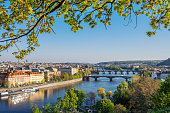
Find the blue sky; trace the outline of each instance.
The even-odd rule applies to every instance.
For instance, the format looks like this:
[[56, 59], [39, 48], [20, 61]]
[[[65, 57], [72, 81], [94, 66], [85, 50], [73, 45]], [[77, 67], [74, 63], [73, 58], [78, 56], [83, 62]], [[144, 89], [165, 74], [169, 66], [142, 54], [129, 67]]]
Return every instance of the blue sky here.
[[[53, 28], [55, 30], [56, 34], [53, 33], [40, 35], [39, 38], [40, 47], [36, 48], [36, 50], [29, 55], [25, 57], [24, 62], [26, 59], [30, 62], [57, 62], [61, 63], [68, 62], [78, 62], [93, 63], [107, 61], [130, 60], [153, 60], [166, 59], [170, 57], [169, 49], [170, 47], [170, 31], [163, 29], [158, 31], [157, 35], [149, 38], [146, 34], [147, 31], [151, 30], [148, 19], [144, 16], [139, 16], [138, 21], [137, 28], [134, 29], [135, 25], [135, 18], [133, 18], [133, 22], [127, 26], [124, 25], [128, 22], [121, 17], [117, 15], [113, 15], [111, 22], [112, 22], [112, 25], [107, 27], [107, 30], [104, 25], [99, 22], [96, 27], [92, 29], [88, 26], [86, 24], [84, 30], [81, 30], [75, 33], [70, 30], [70, 26], [63, 22], [63, 18], [56, 18]], [[12, 49], [1, 53], [0, 61], [17, 61], [11, 53]], [[21, 46], [25, 46], [23, 43]]]

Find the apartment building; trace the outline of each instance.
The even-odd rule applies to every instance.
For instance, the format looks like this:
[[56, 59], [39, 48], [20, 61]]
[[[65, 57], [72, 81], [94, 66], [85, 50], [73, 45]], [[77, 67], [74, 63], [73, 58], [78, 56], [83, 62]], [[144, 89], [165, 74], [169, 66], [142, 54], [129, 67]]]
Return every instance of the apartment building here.
[[11, 71], [9, 72], [0, 72], [0, 85], [3, 86], [8, 82], [9, 86], [13, 86], [22, 85], [26, 83], [33, 83], [31, 82], [40, 83], [44, 78], [44, 74], [39, 72], [29, 72], [25, 73], [27, 72], [15, 71]]
[[7, 81], [11, 87], [12, 84], [13, 86], [25, 84], [23, 83], [29, 83], [30, 81], [30, 75], [24, 72], [14, 71], [15, 72], [12, 71], [10, 72], [0, 72], [0, 85], [3, 86]]
[[61, 71], [57, 71], [59, 70], [57, 68], [53, 68], [49, 67], [45, 69], [44, 72], [44, 76], [46, 81], [52, 81], [54, 78], [54, 76], [61, 76]]
[[67, 67], [69, 68], [65, 67], [63, 68], [59, 68], [59, 69], [61, 72], [61, 74], [66, 73], [74, 75], [74, 74], [78, 72], [78, 69], [77, 68]]

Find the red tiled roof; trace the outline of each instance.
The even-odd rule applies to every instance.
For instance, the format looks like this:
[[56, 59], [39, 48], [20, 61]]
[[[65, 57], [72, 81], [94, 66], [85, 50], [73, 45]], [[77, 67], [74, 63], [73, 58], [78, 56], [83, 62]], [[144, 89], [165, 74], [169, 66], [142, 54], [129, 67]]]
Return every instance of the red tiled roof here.
[[29, 76], [29, 74], [23, 72], [15, 71], [10, 73], [9, 73], [7, 77], [8, 78], [9, 78], [19, 75], [27, 75], [28, 78]]
[[42, 74], [39, 72], [29, 72], [29, 74]]

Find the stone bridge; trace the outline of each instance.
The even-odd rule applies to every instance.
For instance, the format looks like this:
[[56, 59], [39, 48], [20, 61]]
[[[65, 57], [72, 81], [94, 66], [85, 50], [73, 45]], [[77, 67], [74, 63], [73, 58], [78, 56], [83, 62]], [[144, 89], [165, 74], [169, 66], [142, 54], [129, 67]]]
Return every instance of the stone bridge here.
[[115, 71], [107, 70], [99, 70], [101, 71], [98, 70], [96, 71], [90, 71], [94, 74], [99, 74], [99, 72], [102, 72], [104, 75], [106, 71], [107, 72], [110, 74], [115, 73], [116, 75], [119, 71], [122, 75], [123, 74], [126, 72], [128, 75], [131, 71], [133, 74], [141, 72], [139, 71], [132, 71], [128, 70], [124, 71], [120, 71], [114, 70]]
[[83, 76], [82, 80], [83, 78], [83, 81], [89, 81], [90, 78], [94, 78], [96, 82], [98, 78], [102, 77], [109, 78], [111, 82], [113, 78], [122, 78], [126, 79], [127, 82], [129, 78], [130, 80], [131, 76]]

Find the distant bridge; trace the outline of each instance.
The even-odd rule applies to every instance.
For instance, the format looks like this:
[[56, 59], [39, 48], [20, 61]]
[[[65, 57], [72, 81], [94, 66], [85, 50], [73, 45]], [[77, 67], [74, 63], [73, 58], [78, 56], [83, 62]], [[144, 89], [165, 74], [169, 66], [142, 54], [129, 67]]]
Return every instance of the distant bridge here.
[[116, 75], [119, 71], [121, 74], [124, 74], [125, 71], [128, 75], [130, 72], [134, 73], [132, 74], [138, 73], [141, 71], [129, 71], [131, 70], [124, 71], [120, 70], [122, 71], [113, 70], [115, 71], [107, 70], [98, 70], [96, 71], [91, 71], [93, 75], [94, 74], [99, 74], [99, 72], [102, 72], [104, 75], [106, 71], [107, 72], [110, 74], [115, 73]]
[[127, 82], [131, 77], [132, 76], [83, 76], [83, 81], [89, 81], [91, 79], [89, 78], [94, 78], [96, 82], [98, 78], [102, 77], [109, 78], [111, 82], [113, 78], [122, 78], [126, 79]]

